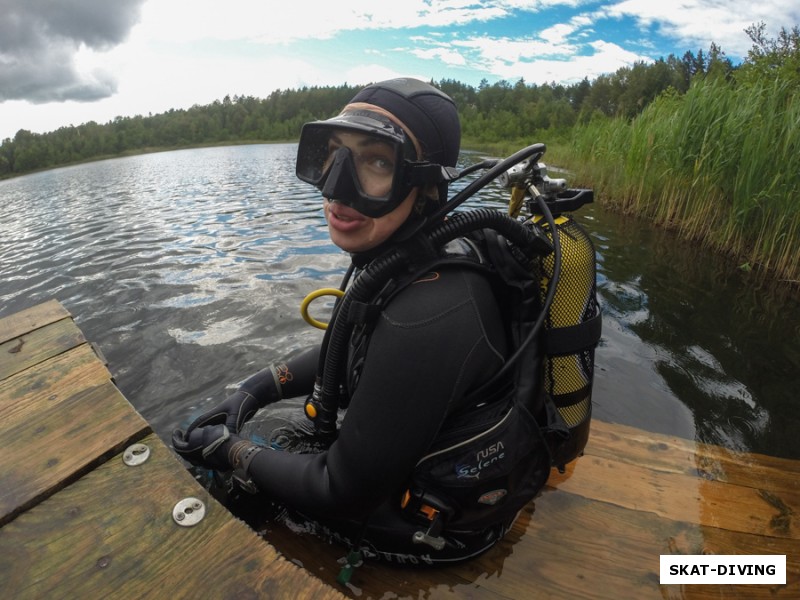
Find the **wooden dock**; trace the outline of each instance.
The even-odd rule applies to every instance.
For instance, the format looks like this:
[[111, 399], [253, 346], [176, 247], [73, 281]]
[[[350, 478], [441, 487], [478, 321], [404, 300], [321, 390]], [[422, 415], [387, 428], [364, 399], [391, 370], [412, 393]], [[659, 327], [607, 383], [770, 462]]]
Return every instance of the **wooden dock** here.
[[[464, 598], [494, 599], [565, 598], [800, 598], [800, 462], [741, 453], [595, 420], [585, 456], [570, 465], [564, 475], [554, 471], [544, 492], [525, 509], [507, 538], [477, 560], [447, 568], [427, 569], [366, 564], [356, 570], [348, 587], [335, 584], [342, 548], [276, 525], [266, 532], [266, 543], [207, 495], [116, 389], [107, 371], [60, 304], [51, 302], [0, 320], [0, 439], [2, 447], [0, 490], [0, 591], [8, 598], [256, 598], [261, 597], [334, 598]], [[659, 557], [663, 554], [785, 554], [788, 576], [785, 585], [659, 585]], [[193, 527], [180, 527], [172, 517], [173, 505], [190, 496], [202, 500], [207, 511], [203, 520]], [[126, 449], [136, 442], [147, 444], [152, 454], [141, 466], [127, 466], [123, 460]]]
[[[569, 465], [564, 475], [553, 471], [545, 491], [525, 509], [506, 539], [475, 561], [442, 569], [424, 570], [366, 564], [355, 572], [347, 595], [362, 598], [467, 598], [499, 600], [537, 598], [626, 598], [800, 598], [800, 462], [737, 452], [595, 420], [586, 455]], [[661, 554], [700, 555], [778, 554], [786, 556], [786, 585], [659, 585]], [[288, 556], [301, 558], [303, 566], [327, 581], [336, 576], [336, 558], [343, 554], [340, 548], [322, 545], [311, 537], [275, 529], [269, 535], [270, 542]]]
[[[0, 320], [0, 578], [0, 597], [12, 599], [176, 598], [342, 598], [341, 593], [283, 558], [249, 528], [209, 496], [116, 388], [106, 367], [59, 302], [51, 301]], [[176, 505], [187, 498], [183, 520], [203, 518], [192, 526], [181, 526], [173, 516]]]

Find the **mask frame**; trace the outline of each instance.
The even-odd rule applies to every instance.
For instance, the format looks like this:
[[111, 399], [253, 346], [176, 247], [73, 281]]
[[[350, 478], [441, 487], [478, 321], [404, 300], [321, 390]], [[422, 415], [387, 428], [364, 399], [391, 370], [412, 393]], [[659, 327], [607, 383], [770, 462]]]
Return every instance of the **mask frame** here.
[[[414, 187], [439, 183], [450, 178], [440, 165], [417, 159], [413, 142], [399, 126], [382, 114], [366, 110], [359, 110], [345, 113], [328, 120], [306, 123], [301, 132], [296, 164], [296, 174], [299, 179], [315, 186], [327, 199], [338, 201], [369, 217], [378, 218], [391, 212], [402, 203]], [[379, 143], [388, 145], [393, 149], [394, 171], [390, 189], [383, 195], [371, 195], [365, 190], [358, 172], [352, 150], [345, 146], [340, 146], [331, 152], [330, 139], [338, 131], [351, 132], [375, 138]]]

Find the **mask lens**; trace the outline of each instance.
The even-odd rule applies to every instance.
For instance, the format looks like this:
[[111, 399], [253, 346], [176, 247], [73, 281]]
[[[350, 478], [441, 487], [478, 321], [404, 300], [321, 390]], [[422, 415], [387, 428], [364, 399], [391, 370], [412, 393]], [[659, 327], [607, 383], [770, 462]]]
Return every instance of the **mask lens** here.
[[402, 158], [398, 154], [398, 147], [383, 139], [356, 132], [344, 131], [334, 131], [329, 142], [329, 146], [332, 152], [327, 162], [332, 163], [332, 158], [342, 148], [346, 148], [350, 156], [353, 167], [351, 171], [356, 176], [359, 188], [364, 196], [377, 200], [388, 200], [391, 194], [398, 164]]
[[318, 186], [323, 179], [326, 169], [330, 164], [329, 158], [330, 154], [329, 141], [332, 130], [325, 128], [319, 128], [308, 125], [303, 128], [299, 145], [296, 166], [296, 175], [303, 181]]

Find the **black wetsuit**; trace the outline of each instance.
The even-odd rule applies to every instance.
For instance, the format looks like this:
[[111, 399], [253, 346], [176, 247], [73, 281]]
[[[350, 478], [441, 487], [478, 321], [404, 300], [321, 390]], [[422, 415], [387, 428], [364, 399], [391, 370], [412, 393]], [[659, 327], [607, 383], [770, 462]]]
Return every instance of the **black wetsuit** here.
[[[504, 362], [507, 352], [506, 335], [495, 295], [487, 275], [469, 267], [447, 265], [433, 270], [402, 289], [381, 311], [369, 336], [354, 342], [368, 344], [365, 350], [352, 347], [348, 386], [349, 406], [336, 439], [326, 452], [307, 454], [264, 450], [254, 457], [248, 472], [261, 491], [285, 506], [328, 524], [336, 523], [350, 541], [359, 536], [357, 524], [368, 517], [374, 538], [389, 534], [382, 542], [371, 539], [368, 531], [365, 543], [384, 559], [412, 554], [436, 555], [442, 560], [465, 558], [487, 548], [502, 536], [508, 523], [498, 524], [492, 531], [472, 532], [480, 537], [476, 545], [458, 541], [442, 553], [411, 544], [408, 526], [400, 532], [399, 501], [415, 465], [428, 451], [447, 415], [457, 409], [468, 393], [490, 379]], [[313, 377], [307, 357], [304, 365], [288, 364], [295, 377], [288, 387], [293, 395], [310, 393]]]

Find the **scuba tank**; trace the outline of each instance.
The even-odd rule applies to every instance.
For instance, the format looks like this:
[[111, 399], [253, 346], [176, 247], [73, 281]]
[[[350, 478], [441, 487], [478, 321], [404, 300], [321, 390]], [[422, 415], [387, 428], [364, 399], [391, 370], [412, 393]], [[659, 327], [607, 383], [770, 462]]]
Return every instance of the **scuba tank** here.
[[[545, 164], [526, 161], [516, 166], [499, 179], [501, 184], [513, 188], [509, 210], [510, 216], [518, 216], [525, 195], [530, 195], [527, 205], [531, 221], [539, 225], [561, 254], [560, 269], [556, 265], [556, 253], [541, 257], [535, 268], [541, 284], [540, 299], [544, 302], [548, 284], [558, 276], [553, 302], [547, 306], [544, 324], [544, 355], [542, 363], [542, 378], [544, 391], [550, 398], [569, 433], [552, 447], [552, 463], [559, 468], [581, 455], [588, 440], [592, 408], [592, 388], [594, 369], [594, 352], [601, 335], [601, 315], [596, 292], [596, 255], [594, 246], [588, 234], [568, 213], [593, 201], [593, 191], [580, 189], [567, 189], [565, 180], [548, 178]], [[546, 221], [536, 197], [546, 204], [552, 214], [553, 222]]]
[[[595, 249], [585, 230], [568, 215], [555, 218], [563, 261], [560, 281], [555, 294], [555, 298], [545, 320], [544, 337], [543, 383], [545, 392], [550, 395], [559, 414], [569, 429], [570, 435], [553, 457], [553, 464], [561, 467], [581, 454], [588, 440], [592, 405], [591, 400], [594, 365], [594, 349], [599, 339], [601, 322], [596, 293]], [[544, 282], [553, 276], [553, 261], [551, 255], [539, 261], [541, 277]]]

